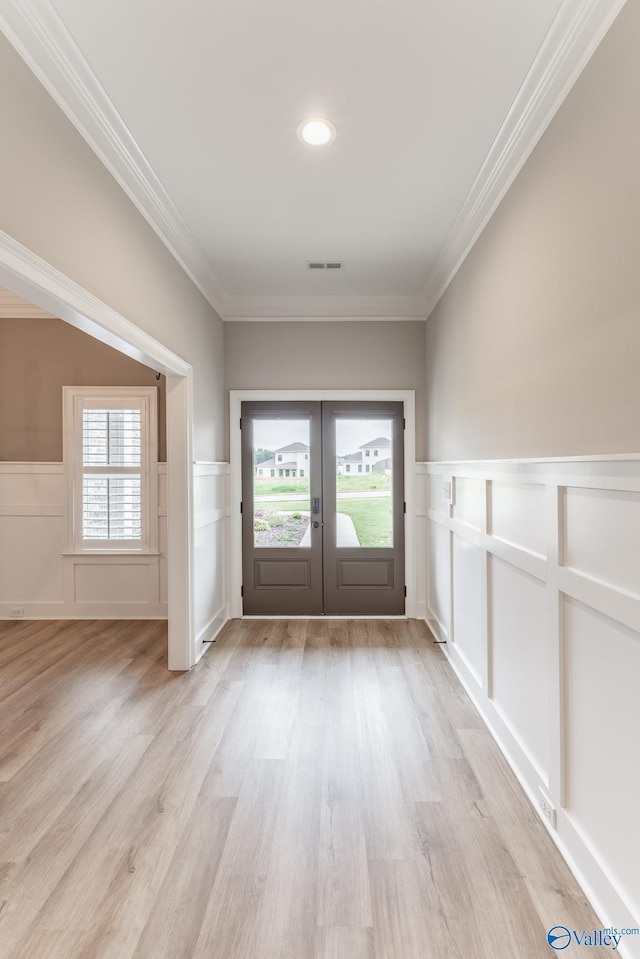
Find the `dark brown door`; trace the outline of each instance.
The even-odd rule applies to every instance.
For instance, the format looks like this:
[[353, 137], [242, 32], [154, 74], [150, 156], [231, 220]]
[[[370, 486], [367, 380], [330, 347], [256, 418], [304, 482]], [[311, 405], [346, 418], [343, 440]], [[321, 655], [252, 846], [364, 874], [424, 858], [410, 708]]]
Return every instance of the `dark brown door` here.
[[404, 490], [403, 471], [404, 423], [402, 403], [372, 403], [324, 402], [323, 409], [324, 612], [330, 615], [403, 615], [405, 610], [404, 549]]
[[342, 402], [250, 402], [242, 404], [243, 510], [243, 611], [248, 615], [400, 615], [404, 613], [403, 414], [402, 403]]
[[243, 612], [247, 615], [320, 615], [323, 610], [321, 486], [321, 404], [317, 402], [274, 403], [268, 402], [245, 403], [241, 406], [243, 494]]

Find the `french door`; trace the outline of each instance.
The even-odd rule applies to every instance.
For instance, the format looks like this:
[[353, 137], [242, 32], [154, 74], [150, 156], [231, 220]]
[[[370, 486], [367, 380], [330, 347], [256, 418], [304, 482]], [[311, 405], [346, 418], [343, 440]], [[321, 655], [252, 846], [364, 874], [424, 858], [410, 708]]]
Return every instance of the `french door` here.
[[243, 613], [250, 615], [402, 615], [405, 609], [404, 553], [403, 406], [400, 402], [313, 401], [273, 402], [242, 402], [242, 487]]

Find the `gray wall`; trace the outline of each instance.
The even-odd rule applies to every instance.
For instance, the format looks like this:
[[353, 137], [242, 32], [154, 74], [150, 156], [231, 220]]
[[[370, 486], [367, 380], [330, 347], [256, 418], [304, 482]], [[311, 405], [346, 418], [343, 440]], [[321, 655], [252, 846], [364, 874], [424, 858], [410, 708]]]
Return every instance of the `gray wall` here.
[[328, 322], [314, 321], [301, 323], [283, 322], [231, 322], [225, 324], [225, 376], [227, 389], [412, 389], [416, 391], [417, 425], [417, 459], [425, 457], [426, 404], [424, 357], [425, 345], [425, 328], [422, 322], [398, 321]]
[[428, 456], [432, 460], [628, 452], [640, 450], [640, 127], [637, 116], [640, 102], [640, 3], [627, 3], [427, 324]]
[[41, 462], [61, 462], [63, 457], [62, 386], [152, 386], [158, 389], [158, 452], [160, 461], [166, 460], [165, 427], [165, 377], [157, 381], [152, 370], [58, 319], [20, 319], [0, 318], [0, 461]]
[[3, 185], [1, 228], [194, 366], [195, 458], [205, 460], [221, 460], [224, 452], [223, 345], [222, 322], [163, 244], [4, 37], [0, 37], [0, 128], [3, 137], [0, 152], [0, 181]]

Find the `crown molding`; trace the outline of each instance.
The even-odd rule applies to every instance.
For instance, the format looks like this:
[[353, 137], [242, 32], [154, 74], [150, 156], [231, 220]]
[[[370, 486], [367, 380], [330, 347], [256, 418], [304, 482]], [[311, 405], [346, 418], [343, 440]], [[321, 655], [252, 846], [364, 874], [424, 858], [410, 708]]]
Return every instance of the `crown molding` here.
[[459, 212], [420, 296], [244, 296], [227, 294], [200, 247], [49, 0], [1, 0], [0, 23], [6, 36], [220, 316], [227, 321], [326, 319], [425, 319], [433, 310], [568, 93], [627, 0], [567, 0], [563, 2]]
[[627, 0], [564, 0], [527, 74], [443, 245], [423, 291], [426, 318], [431, 313], [457, 272], [559, 108], [603, 38], [625, 4]]
[[131, 133], [104, 90], [61, 19], [49, 0], [1, 0], [0, 25], [7, 38], [122, 188], [162, 241], [216, 311], [220, 313], [226, 296], [205, 255]]
[[317, 295], [234, 295], [229, 297], [225, 305], [224, 317], [225, 321], [267, 320], [368, 319], [401, 320], [425, 318], [425, 304], [422, 297], [402, 295], [395, 296], [373, 295], [340, 295], [321, 294]]
[[225, 323], [240, 323], [244, 322], [259, 323], [273, 323], [277, 322], [294, 323], [335, 322], [425, 322], [425, 314], [418, 316], [410, 316], [358, 315], [312, 315], [306, 314], [299, 316], [295, 315], [287, 316], [280, 315], [268, 316], [263, 315], [257, 316], [234, 316], [225, 318]]
[[0, 283], [16, 290], [19, 295], [35, 303], [52, 316], [63, 320], [114, 348], [166, 375], [187, 376], [191, 369], [191, 365], [68, 277], [0, 229]]

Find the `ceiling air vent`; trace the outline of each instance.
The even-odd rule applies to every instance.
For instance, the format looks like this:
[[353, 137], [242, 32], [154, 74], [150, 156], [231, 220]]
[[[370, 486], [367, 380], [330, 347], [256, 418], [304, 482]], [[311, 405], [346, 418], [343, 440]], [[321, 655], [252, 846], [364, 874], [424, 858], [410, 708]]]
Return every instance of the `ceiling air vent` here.
[[320, 270], [335, 271], [344, 269], [344, 261], [318, 261], [314, 260], [312, 261], [306, 261], [306, 269], [315, 271]]

